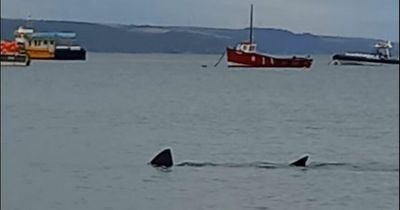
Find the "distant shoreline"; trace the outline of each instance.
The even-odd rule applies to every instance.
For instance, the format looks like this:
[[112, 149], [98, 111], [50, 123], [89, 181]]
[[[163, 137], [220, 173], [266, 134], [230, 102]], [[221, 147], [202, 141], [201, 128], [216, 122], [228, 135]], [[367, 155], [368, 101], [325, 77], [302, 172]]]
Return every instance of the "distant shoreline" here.
[[[38, 31], [72, 31], [77, 33], [77, 42], [86, 48], [88, 52], [111, 53], [148, 54], [222, 54], [227, 46], [235, 46], [238, 42], [248, 39], [248, 29], [230, 29], [184, 26], [163, 26], [141, 25], [107, 24], [72, 21], [42, 20], [30, 20], [31, 25]], [[328, 55], [336, 53], [343, 53], [348, 51], [371, 52], [373, 44], [379, 39], [377, 39], [331, 36], [321, 36], [308, 33], [296, 33], [283, 29], [261, 28], [255, 28], [255, 39], [258, 45], [258, 50], [263, 53], [282, 55]], [[1, 18], [1, 35], [2, 39], [13, 39], [14, 30], [19, 26], [26, 25], [27, 20], [15, 19]], [[391, 53], [395, 56], [399, 56], [399, 51], [398, 42], [393, 42], [394, 48]]]
[[[233, 31], [242, 30], [247, 30], [249, 27], [227, 28], [222, 27], [200, 26], [196, 26], [174, 25], [167, 25], [145, 24], [138, 24], [118, 23], [96, 22], [87, 21], [71, 20], [67, 20], [45, 19], [30, 19], [30, 21], [37, 22], [54, 22], [72, 24], [86, 24], [111, 26], [128, 27], [126, 26], [141, 28], [188, 28], [208, 30], [229, 30]], [[255, 26], [254, 29], [261, 30], [274, 30], [281, 31], [290, 32], [294, 34], [307, 34], [314, 35], [327, 38], [334, 38], [341, 37], [339, 38], [358, 39], [368, 39], [381, 40], [380, 38], [372, 37], [350, 36], [344, 36], [328, 34], [319, 34], [319, 35], [309, 32], [295, 32], [289, 29], [281, 28], [259, 27]], [[27, 19], [5, 17], [1, 17], [1, 19], [20, 21], [27, 22]], [[399, 43], [400, 40], [395, 40], [391, 39], [390, 41], [394, 42]], [[384, 40], [386, 39], [381, 39]]]

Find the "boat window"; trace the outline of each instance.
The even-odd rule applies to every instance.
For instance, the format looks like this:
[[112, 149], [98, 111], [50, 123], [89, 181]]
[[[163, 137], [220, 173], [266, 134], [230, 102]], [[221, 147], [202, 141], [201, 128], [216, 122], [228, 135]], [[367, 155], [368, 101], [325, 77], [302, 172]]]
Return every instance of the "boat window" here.
[[30, 41], [28, 43], [30, 47], [32, 45], [32, 41]]
[[253, 47], [252, 45], [250, 48], [250, 51], [254, 51], [255, 49], [254, 45]]
[[51, 39], [50, 44], [53, 45], [54, 43], [53, 39], [52, 41]]
[[44, 40], [44, 45], [47, 45], [48, 44], [47, 40]]

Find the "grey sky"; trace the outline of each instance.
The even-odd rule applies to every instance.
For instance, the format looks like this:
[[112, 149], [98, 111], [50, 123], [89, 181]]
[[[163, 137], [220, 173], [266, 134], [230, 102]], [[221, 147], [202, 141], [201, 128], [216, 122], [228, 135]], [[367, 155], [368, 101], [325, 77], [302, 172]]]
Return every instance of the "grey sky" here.
[[223, 0], [112, 0], [1, 0], [1, 16], [11, 18], [26, 18], [30, 12], [32, 19], [66, 20], [108, 23], [137, 24], [198, 26], [229, 28], [243, 28], [248, 26], [249, 6], [252, 2], [255, 6], [255, 26], [287, 29], [296, 32], [306, 32], [324, 35], [379, 38], [380, 39], [389, 39], [395, 41], [399, 41], [399, 0]]

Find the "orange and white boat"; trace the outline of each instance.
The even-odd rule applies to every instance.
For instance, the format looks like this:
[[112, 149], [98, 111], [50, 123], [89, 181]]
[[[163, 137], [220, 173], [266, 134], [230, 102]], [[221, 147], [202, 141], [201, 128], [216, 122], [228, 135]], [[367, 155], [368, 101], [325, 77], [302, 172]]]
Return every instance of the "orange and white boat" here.
[[20, 27], [15, 31], [15, 37], [16, 41], [24, 43], [27, 54], [29, 55], [31, 59], [59, 60], [86, 60], [86, 50], [82, 47], [75, 43], [76, 34], [71, 32], [36, 32], [32, 29]]

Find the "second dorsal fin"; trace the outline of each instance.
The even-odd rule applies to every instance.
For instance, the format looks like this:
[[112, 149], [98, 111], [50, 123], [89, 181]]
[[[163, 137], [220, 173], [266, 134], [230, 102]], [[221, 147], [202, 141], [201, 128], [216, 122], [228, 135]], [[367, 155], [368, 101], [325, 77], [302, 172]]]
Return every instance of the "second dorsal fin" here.
[[308, 159], [310, 157], [307, 155], [305, 156], [304, 156], [297, 160], [289, 164], [291, 166], [301, 167], [305, 167]]

